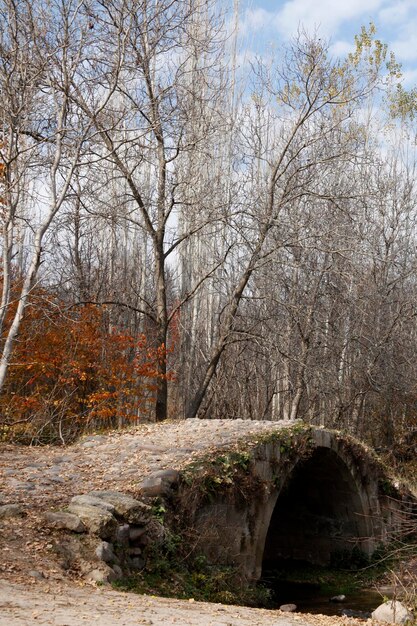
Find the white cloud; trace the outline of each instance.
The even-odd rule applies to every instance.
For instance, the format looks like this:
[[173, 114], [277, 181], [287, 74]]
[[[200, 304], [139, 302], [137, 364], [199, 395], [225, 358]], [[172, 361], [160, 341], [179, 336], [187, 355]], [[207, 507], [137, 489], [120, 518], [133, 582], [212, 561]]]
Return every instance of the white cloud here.
[[343, 22], [354, 18], [363, 16], [366, 18], [370, 17], [383, 6], [385, 0], [339, 0], [339, 3], [334, 0], [322, 0], [318, 1], [306, 0], [289, 0], [284, 5], [282, 9], [276, 13], [274, 21], [277, 29], [285, 36], [292, 36], [301, 23], [309, 32], [317, 29], [325, 36], [329, 37], [336, 33]]
[[331, 44], [329, 50], [331, 56], [336, 57], [344, 58], [350, 53], [354, 51], [354, 46], [352, 42], [348, 42], [343, 40], [338, 40]]
[[416, 5], [415, 0], [400, 0], [395, 2], [390, 2], [389, 6], [382, 9], [379, 13], [378, 17], [381, 24], [391, 27], [396, 25], [400, 25], [406, 21], [410, 12], [415, 11]]
[[398, 61], [402, 63], [405, 71], [413, 68], [417, 61], [417, 0], [247, 0], [252, 8], [246, 10], [242, 17], [240, 31], [243, 45], [250, 49], [261, 51], [271, 44], [278, 45], [293, 37], [300, 28], [330, 41], [330, 53], [335, 57], [343, 57], [353, 49], [353, 33], [360, 33], [360, 27], [373, 20], [377, 28], [377, 37], [388, 44], [390, 50], [394, 51]]
[[417, 4], [415, 0], [391, 0], [388, 6], [380, 11], [378, 18], [382, 26], [391, 34], [389, 43], [391, 48], [395, 53], [398, 60], [405, 63], [415, 61], [417, 57], [416, 35], [417, 31]]
[[246, 9], [243, 19], [240, 23], [239, 28], [240, 32], [244, 35], [253, 33], [273, 25], [275, 14], [262, 8], [259, 7], [254, 9]]
[[403, 83], [404, 87], [409, 88], [415, 87], [417, 84], [417, 69], [411, 69], [413, 70], [409, 70], [403, 71]]

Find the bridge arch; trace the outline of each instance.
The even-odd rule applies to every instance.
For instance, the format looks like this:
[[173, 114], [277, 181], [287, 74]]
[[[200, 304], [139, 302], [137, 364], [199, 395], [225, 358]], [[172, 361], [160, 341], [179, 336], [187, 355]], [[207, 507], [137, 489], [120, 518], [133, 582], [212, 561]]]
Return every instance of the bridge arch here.
[[250, 473], [257, 486], [249, 498], [234, 497], [242, 492], [242, 476], [237, 472], [234, 485], [225, 485], [207, 502], [200, 502], [190, 517], [200, 542], [196, 549], [205, 554], [211, 563], [238, 566], [245, 580], [254, 581], [261, 577], [262, 569], [276, 559], [294, 559], [319, 564], [328, 564], [335, 553], [358, 548], [369, 556], [380, 542], [386, 541], [393, 515], [380, 488], [385, 476], [383, 468], [368, 450], [348, 437], [324, 429], [307, 427], [290, 430], [274, 430], [271, 424], [271, 437], [265, 436], [260, 440], [242, 442], [242, 448], [250, 451]]
[[372, 524], [366, 513], [368, 507], [364, 497], [363, 489], [357, 483], [348, 466], [334, 450], [324, 447], [317, 447], [309, 459], [297, 462], [286, 482], [272, 498], [275, 502], [268, 523], [266, 519], [267, 532], [265, 537], [259, 536], [260, 545], [257, 549], [258, 556], [262, 551], [262, 563], [256, 563], [256, 569], [270, 567], [279, 561], [305, 561], [313, 564], [328, 565], [337, 554], [351, 552], [355, 547], [368, 554], [371, 548], [369, 540], [372, 535]]

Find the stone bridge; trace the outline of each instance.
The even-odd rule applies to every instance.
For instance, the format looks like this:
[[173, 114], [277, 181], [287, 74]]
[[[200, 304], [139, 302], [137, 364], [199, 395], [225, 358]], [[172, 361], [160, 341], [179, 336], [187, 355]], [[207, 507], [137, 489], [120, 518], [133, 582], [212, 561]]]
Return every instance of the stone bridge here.
[[257, 433], [241, 440], [227, 451], [220, 450], [216, 457], [212, 452], [203, 460], [198, 460], [182, 471], [178, 504], [193, 530], [197, 551], [204, 553], [212, 563], [237, 566], [246, 580], [257, 581], [264, 569], [283, 559], [288, 559], [324, 565], [358, 551], [370, 556], [380, 544], [386, 543], [400, 532], [412, 498], [400, 492], [372, 451], [349, 437], [333, 431], [299, 425], [274, 429], [272, 423], [269, 432]]
[[194, 420], [141, 425], [125, 431], [91, 436], [65, 448], [0, 445], [0, 562], [2, 571], [19, 577], [34, 569], [34, 556], [42, 554], [42, 574], [53, 578], [57, 572], [76, 571], [86, 577], [107, 581], [144, 567], [149, 543], [160, 540], [162, 528], [151, 513], [157, 506], [166, 511], [164, 523], [183, 538], [189, 554], [204, 554], [211, 563], [236, 566], [245, 581], [256, 581], [263, 569], [283, 558], [327, 564], [335, 555], [348, 554], [356, 548], [368, 555], [399, 532], [408, 507], [415, 506], [412, 496], [393, 482], [373, 452], [346, 435], [297, 423], [232, 420]]

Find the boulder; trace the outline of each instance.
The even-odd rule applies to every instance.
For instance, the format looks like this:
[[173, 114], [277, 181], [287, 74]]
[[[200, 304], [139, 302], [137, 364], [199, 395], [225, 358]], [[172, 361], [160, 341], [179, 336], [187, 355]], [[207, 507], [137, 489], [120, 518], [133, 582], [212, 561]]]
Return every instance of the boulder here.
[[102, 500], [107, 503], [111, 504], [115, 510], [115, 515], [127, 522], [133, 524], [147, 524], [151, 518], [152, 510], [149, 506], [123, 493], [115, 491], [92, 491], [88, 495]]
[[70, 513], [72, 513], [79, 517], [90, 533], [98, 535], [101, 539], [111, 539], [115, 536], [118, 526], [117, 521], [113, 515], [108, 511], [102, 508], [85, 504], [70, 503], [68, 508]]
[[413, 621], [413, 615], [402, 603], [396, 600], [390, 600], [377, 607], [377, 609], [372, 612], [372, 619], [379, 622], [386, 622], [394, 624], [404, 624], [409, 621]]
[[86, 527], [77, 515], [70, 513], [60, 511], [58, 512], [48, 512], [44, 515], [46, 520], [49, 525], [59, 529], [63, 529], [78, 533], [84, 533], [88, 531]]
[[90, 494], [80, 495], [74, 496], [71, 500], [71, 504], [76, 504], [94, 506], [98, 507], [110, 512], [111, 514], [115, 514], [115, 507], [109, 503], [101, 499]]

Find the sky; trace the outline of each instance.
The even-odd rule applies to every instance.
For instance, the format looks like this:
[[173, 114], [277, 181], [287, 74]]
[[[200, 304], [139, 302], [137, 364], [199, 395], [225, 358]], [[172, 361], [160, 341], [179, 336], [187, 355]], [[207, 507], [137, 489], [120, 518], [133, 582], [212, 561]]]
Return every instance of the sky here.
[[417, 0], [240, 0], [240, 11], [241, 15], [240, 30], [242, 49], [247, 50], [246, 55], [257, 54], [269, 48], [279, 47], [296, 34], [300, 26], [312, 34], [316, 32], [321, 37], [329, 41], [331, 53], [335, 56], [345, 56], [353, 47], [354, 35], [360, 32], [362, 24], [367, 27], [372, 20], [377, 29], [376, 37], [388, 45], [402, 65], [405, 86], [409, 88], [417, 84]]

